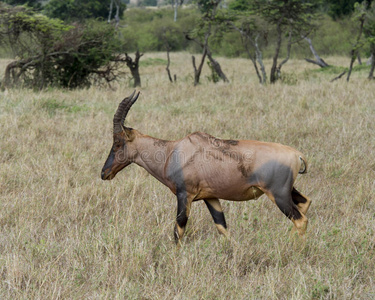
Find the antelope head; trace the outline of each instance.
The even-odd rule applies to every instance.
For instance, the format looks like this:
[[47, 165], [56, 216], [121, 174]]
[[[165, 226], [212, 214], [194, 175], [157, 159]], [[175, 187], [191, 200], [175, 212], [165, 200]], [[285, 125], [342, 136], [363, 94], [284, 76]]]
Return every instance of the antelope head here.
[[137, 99], [140, 93], [138, 92], [135, 96], [135, 90], [130, 96], [125, 98], [119, 105], [113, 119], [113, 144], [108, 157], [103, 167], [101, 174], [101, 178], [104, 180], [110, 180], [114, 178], [117, 173], [127, 166], [132, 163], [133, 157], [135, 154], [135, 150], [130, 146], [134, 139], [134, 134], [132, 128], [125, 127], [124, 122], [128, 112]]

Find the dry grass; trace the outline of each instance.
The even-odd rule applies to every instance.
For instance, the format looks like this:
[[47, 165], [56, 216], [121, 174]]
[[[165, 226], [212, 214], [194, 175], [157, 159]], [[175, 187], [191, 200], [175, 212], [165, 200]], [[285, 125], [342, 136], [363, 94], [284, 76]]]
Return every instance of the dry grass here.
[[[375, 295], [375, 173], [375, 122], [375, 84], [366, 80], [366, 74], [356, 73], [348, 85], [343, 79], [334, 83], [327, 82], [336, 74], [310, 73], [315, 67], [300, 61], [292, 61], [285, 66], [287, 83], [263, 87], [258, 85], [249, 61], [240, 59], [219, 59], [232, 83], [215, 85], [202, 76], [203, 85], [193, 88], [192, 83], [192, 69], [188, 53], [172, 54], [171, 70], [178, 75], [178, 84], [169, 84], [161, 59], [166, 59], [164, 54], [145, 55], [142, 59], [146, 63], [141, 69], [143, 84], [141, 97], [129, 114], [127, 124], [147, 134], [166, 139], [177, 139], [192, 131], [203, 131], [222, 138], [253, 139], [279, 142], [293, 146], [307, 155], [310, 163], [309, 173], [298, 178], [296, 186], [313, 200], [308, 216], [310, 220], [306, 245], [289, 238], [291, 223], [264, 195], [260, 200], [240, 203], [222, 201], [231, 235], [236, 242], [228, 243], [219, 236], [204, 203], [194, 203], [183, 247], [179, 252], [175, 251], [172, 232], [177, 201], [170, 192], [142, 169], [134, 165], [121, 172], [110, 182], [101, 181], [100, 172], [111, 145], [112, 117], [119, 101], [132, 91], [127, 80], [114, 91], [96, 88], [77, 91], [47, 90], [39, 93], [20, 89], [0, 92], [0, 299], [84, 299], [373, 299]], [[329, 62], [341, 60], [333, 57]], [[2, 71], [5, 61], [0, 61]]]

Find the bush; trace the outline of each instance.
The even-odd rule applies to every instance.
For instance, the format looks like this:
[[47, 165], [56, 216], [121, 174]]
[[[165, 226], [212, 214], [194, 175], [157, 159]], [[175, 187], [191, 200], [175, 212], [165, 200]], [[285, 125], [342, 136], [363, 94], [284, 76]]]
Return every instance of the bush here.
[[66, 26], [62, 21], [49, 18], [45, 16], [36, 14], [24, 7], [10, 7], [0, 4], [0, 11], [2, 15], [0, 27], [0, 36], [8, 37], [6, 43], [11, 46], [18, 59], [10, 63], [6, 68], [3, 84], [9, 87], [18, 84], [33, 87], [43, 88], [49, 86], [67, 87], [72, 88], [89, 86], [92, 82], [93, 76], [104, 79], [108, 82], [115, 79], [118, 74], [117, 69], [118, 65], [121, 61], [116, 56], [120, 47], [119, 41], [115, 37], [114, 28], [110, 25], [93, 21], [83, 25]]

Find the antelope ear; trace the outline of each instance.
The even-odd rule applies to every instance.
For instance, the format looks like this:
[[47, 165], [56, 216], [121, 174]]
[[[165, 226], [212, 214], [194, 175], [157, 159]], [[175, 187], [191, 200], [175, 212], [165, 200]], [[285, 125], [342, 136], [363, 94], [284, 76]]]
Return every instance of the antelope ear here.
[[132, 128], [128, 128], [124, 126], [123, 127], [123, 131], [125, 138], [126, 141], [128, 142], [132, 142], [134, 140], [135, 136], [134, 130]]

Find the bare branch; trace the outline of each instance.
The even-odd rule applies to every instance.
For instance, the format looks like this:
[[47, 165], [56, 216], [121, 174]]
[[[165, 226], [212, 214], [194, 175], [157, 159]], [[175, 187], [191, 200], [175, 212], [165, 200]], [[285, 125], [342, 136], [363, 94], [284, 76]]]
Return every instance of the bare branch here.
[[277, 72], [279, 79], [281, 75], [281, 69], [284, 64], [289, 60], [290, 56], [291, 47], [292, 43], [292, 30], [290, 30], [289, 33], [287, 48], [287, 55], [285, 59], [281, 62], [277, 68]]
[[317, 65], [321, 67], [322, 68], [330, 66], [318, 55], [318, 54], [315, 50], [312, 44], [312, 42], [310, 38], [304, 37], [304, 38], [308, 43], [311, 51], [316, 59], [316, 61], [306, 58], [305, 59], [306, 61]]
[[343, 72], [338, 76], [332, 79], [330, 82], [333, 82], [339, 79], [347, 73], [347, 70], [346, 70]]

